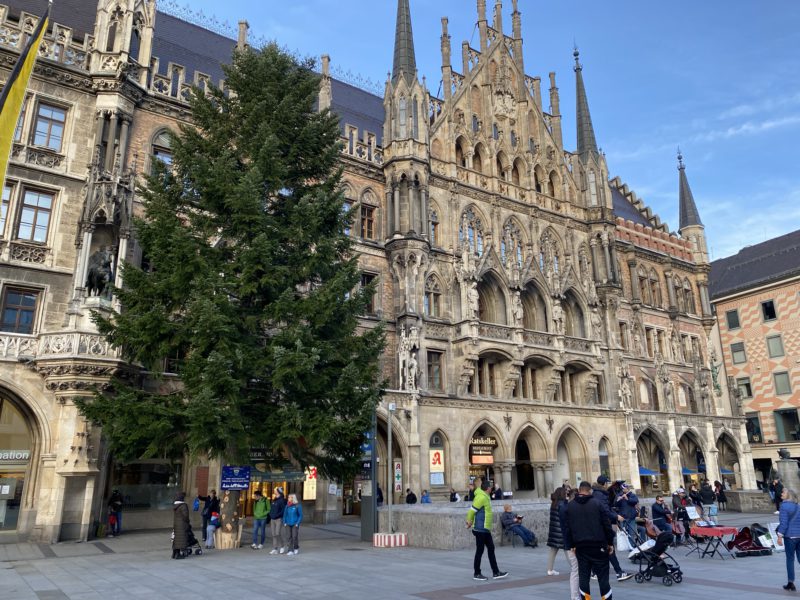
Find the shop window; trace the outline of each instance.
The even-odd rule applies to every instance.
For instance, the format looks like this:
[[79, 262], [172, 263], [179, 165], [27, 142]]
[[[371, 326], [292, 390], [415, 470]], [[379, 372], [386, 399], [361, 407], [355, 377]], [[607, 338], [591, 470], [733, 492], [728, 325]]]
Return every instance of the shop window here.
[[16, 234], [16, 239], [41, 243], [46, 243], [47, 239], [50, 219], [54, 201], [54, 194], [33, 190], [24, 190], [22, 208]]
[[745, 346], [743, 342], [739, 342], [731, 345], [732, 360], [734, 364], [739, 364], [743, 363], [747, 361], [745, 349]]
[[120, 464], [115, 465], [111, 480], [111, 488], [119, 490], [123, 497], [123, 510], [137, 509], [152, 510], [172, 510], [175, 493], [180, 490], [180, 486], [182, 479], [182, 464], [163, 461], [144, 461], [124, 465]]
[[729, 330], [734, 330], [740, 328], [740, 322], [737, 308], [732, 310], [726, 311], [726, 315], [727, 325]]
[[792, 393], [789, 372], [780, 372], [773, 375], [775, 388], [775, 393], [778, 395], [787, 395]]
[[2, 323], [0, 323], [0, 331], [21, 334], [33, 334], [34, 328], [39, 292], [8, 287], [3, 293], [2, 312]]
[[62, 108], [43, 103], [39, 103], [36, 116], [34, 139], [34, 145], [41, 146], [47, 148], [56, 152], [60, 152], [62, 147], [64, 131], [66, 119], [66, 110]]
[[762, 302], [761, 305], [763, 320], [767, 321], [776, 320], [777, 316], [775, 304], [773, 300], [767, 300], [769, 301]]
[[364, 239], [375, 239], [375, 217], [376, 209], [371, 206], [361, 206], [361, 237]]
[[761, 431], [759, 413], [748, 413], [746, 416], [746, 428], [749, 442], [754, 443], [762, 443], [763, 439]]
[[775, 358], [784, 356], [784, 350], [782, 342], [782, 339], [780, 335], [771, 336], [766, 339], [767, 343], [768, 353], [770, 358]]
[[427, 373], [428, 389], [441, 391], [443, 388], [443, 352], [437, 351], [428, 351], [427, 356]]
[[743, 378], [739, 378], [736, 380], [737, 388], [740, 394], [743, 399], [752, 398], [752, 389], [750, 379], [748, 376]]

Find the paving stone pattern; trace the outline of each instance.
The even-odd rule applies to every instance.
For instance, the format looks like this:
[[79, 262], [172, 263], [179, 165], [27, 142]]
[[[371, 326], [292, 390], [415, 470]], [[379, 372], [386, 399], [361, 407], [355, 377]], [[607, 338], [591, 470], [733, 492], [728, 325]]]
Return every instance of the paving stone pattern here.
[[[482, 583], [471, 580], [472, 550], [398, 549], [376, 549], [360, 541], [357, 521], [323, 526], [302, 526], [299, 556], [269, 555], [267, 550], [255, 551], [247, 547], [235, 551], [213, 552], [179, 561], [169, 559], [169, 532], [135, 532], [111, 539], [81, 544], [59, 544], [43, 548], [35, 544], [0, 544], [0, 600], [42, 600], [185, 599], [192, 596], [215, 597], [349, 599], [358, 598], [456, 600], [568, 599], [567, 563], [561, 555], [555, 565], [563, 574], [551, 578], [545, 575], [547, 548], [502, 547], [497, 549], [499, 566], [510, 573], [507, 579]], [[684, 556], [685, 550], [674, 553], [685, 573], [684, 583], [668, 588], [657, 582], [638, 584], [631, 580], [614, 586], [614, 598], [635, 599], [690, 597], [694, 600], [718, 600], [722, 597], [753, 598], [792, 597], [780, 587], [785, 581], [785, 555], [722, 561]], [[739, 525], [773, 520], [773, 516], [732, 514], [721, 517], [724, 524]], [[623, 558], [623, 567], [633, 569], [637, 566]]]

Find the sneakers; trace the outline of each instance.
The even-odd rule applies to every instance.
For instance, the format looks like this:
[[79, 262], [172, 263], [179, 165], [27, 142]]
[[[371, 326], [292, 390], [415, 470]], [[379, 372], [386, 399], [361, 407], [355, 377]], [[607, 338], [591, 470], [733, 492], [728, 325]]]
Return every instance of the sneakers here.
[[480, 573], [476, 573], [475, 575], [474, 573], [473, 579], [477, 581], [488, 581], [488, 578]]
[[263, 544], [258, 544], [257, 547], [258, 550], [263, 549]]
[[500, 571], [494, 574], [493, 575], [493, 579], [500, 579], [504, 578], [508, 576], [508, 574], [509, 573]]
[[592, 574], [591, 577], [592, 580], [597, 580], [598, 578], [596, 574]]
[[269, 553], [270, 555], [274, 555], [278, 554], [278, 551], [276, 549], [272, 549]]
[[287, 557], [288, 556], [290, 556], [294, 555], [294, 551], [292, 550], [290, 550], [286, 552]]
[[251, 548], [254, 549], [258, 549], [258, 545], [254, 543], [252, 545], [251, 543]]
[[617, 581], [620, 582], [630, 579], [633, 575], [627, 572], [623, 571], [623, 572], [617, 575]]
[[279, 550], [279, 554], [284, 554], [285, 550], [285, 547], [281, 547]]
[[299, 549], [294, 549], [293, 552], [294, 555], [297, 555], [299, 553]]
[[775, 516], [776, 515], [779, 515], [780, 513], [779, 509], [778, 511], [774, 511]]
[[559, 572], [555, 570], [548, 570], [547, 573], [548, 576], [555, 576], [559, 575]]

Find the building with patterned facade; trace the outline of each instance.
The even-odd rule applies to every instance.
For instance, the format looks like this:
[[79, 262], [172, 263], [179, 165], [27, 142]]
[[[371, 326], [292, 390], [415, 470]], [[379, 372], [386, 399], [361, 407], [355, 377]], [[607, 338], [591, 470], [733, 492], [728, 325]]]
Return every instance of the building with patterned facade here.
[[[388, 343], [382, 366], [390, 386], [377, 412], [381, 488], [430, 489], [435, 498], [466, 487], [471, 476], [487, 475], [516, 497], [546, 497], [556, 485], [609, 474], [652, 490], [673, 489], [691, 477], [728, 475], [739, 488], [755, 487], [745, 422], [713, 383], [708, 337], [714, 324], [708, 293], [709, 262], [703, 228], [681, 162], [679, 174], [680, 229], [674, 234], [620, 179], [611, 177], [597, 145], [577, 51], [574, 68], [578, 137], [574, 150], [564, 145], [555, 73], [544, 79], [526, 74], [520, 11], [512, 1], [511, 35], [506, 35], [500, 1], [490, 21], [485, 0], [477, 0], [478, 49], [462, 43], [455, 67], [447, 19], [441, 20], [443, 98], [432, 97], [417, 73], [408, 0], [399, 0], [392, 74], [381, 97], [332, 76], [329, 57], [322, 57], [319, 105], [340, 115], [345, 192], [356, 214], [350, 231], [360, 255], [364, 284], [376, 279], [378, 290], [362, 326], [387, 325]], [[0, 297], [3, 304], [0, 334], [0, 485], [7, 484], [0, 528], [46, 542], [91, 536], [112, 488], [120, 488], [126, 500], [123, 528], [164, 524], [174, 488], [205, 491], [218, 480], [220, 466], [203, 462], [117, 464], [103, 444], [101, 432], [79, 416], [72, 401], [118, 374], [141, 377], [143, 385], [172, 386], [173, 376], [154, 381], [123, 361], [96, 331], [89, 314], [119, 308], [104, 283], [118, 280], [119, 260], [142, 261], [129, 218], [138, 211], [136, 184], [155, 159], [170, 161], [168, 131], [191, 121], [186, 100], [192, 85], [224, 84], [221, 67], [235, 46], [247, 44], [247, 23], [240, 23], [238, 38], [150, 0], [61, 0], [54, 7], [14, 143], [0, 221]], [[0, 59], [4, 78], [46, 4], [38, 0], [9, 0], [0, 9]], [[303, 492], [316, 520], [330, 520], [356, 499], [358, 482], [323, 482], [312, 496], [310, 484], [290, 483]], [[390, 464], [386, 425], [391, 422], [394, 442]], [[266, 490], [277, 478], [265, 476], [257, 484]]]
[[797, 416], [800, 405], [800, 371], [797, 366], [800, 349], [800, 230], [789, 234], [744, 248], [734, 255], [711, 263], [711, 295], [716, 314], [727, 388], [734, 399], [734, 404], [746, 419], [748, 440], [751, 446], [757, 480], [768, 481], [779, 448], [788, 448], [793, 455], [800, 455], [800, 421]]

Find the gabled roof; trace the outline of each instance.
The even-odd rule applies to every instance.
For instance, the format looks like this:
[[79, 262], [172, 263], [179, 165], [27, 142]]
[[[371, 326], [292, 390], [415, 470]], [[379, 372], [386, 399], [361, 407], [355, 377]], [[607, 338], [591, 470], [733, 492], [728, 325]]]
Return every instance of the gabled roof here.
[[339, 80], [332, 79], [332, 99], [331, 110], [339, 116], [342, 129], [346, 124], [353, 125], [359, 129], [359, 135], [363, 135], [364, 130], [375, 134], [377, 145], [381, 146], [384, 120], [384, 112], [383, 99], [371, 93]]
[[611, 187], [612, 201], [612, 208], [615, 216], [622, 218], [647, 227], [652, 227], [652, 225], [644, 215], [635, 207], [631, 203], [622, 193], [618, 188], [612, 185]]
[[[97, 6], [97, 2], [93, 0], [60, 0], [53, 3], [50, 15], [50, 23], [57, 23], [70, 28], [78, 35], [75, 37], [83, 37], [87, 34], [93, 35]], [[47, 8], [48, 0], [5, 0], [1, 3], [9, 6], [9, 16], [18, 17], [22, 11], [36, 15], [42, 15]]]
[[800, 275], [800, 229], [791, 233], [751, 246], [745, 247], [735, 255], [712, 262], [709, 285], [712, 299], [717, 298], [790, 277]]

